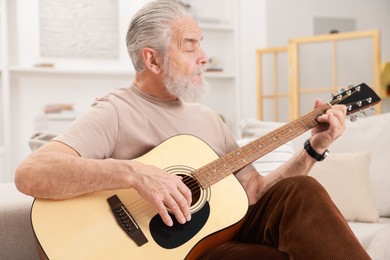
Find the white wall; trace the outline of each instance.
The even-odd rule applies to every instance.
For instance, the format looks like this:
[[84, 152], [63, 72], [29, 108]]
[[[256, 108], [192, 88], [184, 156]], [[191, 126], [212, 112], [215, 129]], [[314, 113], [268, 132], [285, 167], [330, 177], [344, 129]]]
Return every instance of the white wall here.
[[257, 106], [256, 101], [256, 49], [266, 47], [267, 38], [266, 29], [266, 0], [243, 0], [239, 3], [241, 7], [240, 12], [240, 23], [241, 39], [240, 54], [242, 59], [241, 62], [241, 83], [239, 84], [242, 89], [242, 93], [241, 95], [242, 113], [241, 118], [244, 119], [250, 117], [256, 117]]

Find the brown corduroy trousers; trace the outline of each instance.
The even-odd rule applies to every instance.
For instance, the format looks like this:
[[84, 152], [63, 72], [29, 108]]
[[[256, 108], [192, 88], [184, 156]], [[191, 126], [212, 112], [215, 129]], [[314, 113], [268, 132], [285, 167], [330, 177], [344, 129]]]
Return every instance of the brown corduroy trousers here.
[[269, 189], [256, 204], [250, 207], [246, 216], [245, 221], [235, 240], [221, 245], [208, 252], [202, 259], [270, 259], [337, 260], [350, 260], [371, 259], [368, 255], [349, 227], [347, 223], [325, 190], [314, 178], [306, 176], [297, 176], [282, 180]]

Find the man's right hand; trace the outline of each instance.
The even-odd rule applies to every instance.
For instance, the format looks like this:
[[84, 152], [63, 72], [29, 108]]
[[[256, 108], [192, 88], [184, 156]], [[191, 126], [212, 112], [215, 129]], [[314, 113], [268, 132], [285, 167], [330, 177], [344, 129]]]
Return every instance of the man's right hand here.
[[179, 223], [183, 224], [191, 220], [190, 206], [192, 201], [192, 194], [188, 187], [182, 182], [182, 178], [176, 175], [167, 173], [156, 167], [142, 164], [138, 162], [132, 161], [132, 167], [135, 173], [134, 186], [140, 195], [149, 202], [156, 208], [164, 223], [169, 226], [173, 225], [172, 219], [168, 213], [171, 212], [175, 217]]

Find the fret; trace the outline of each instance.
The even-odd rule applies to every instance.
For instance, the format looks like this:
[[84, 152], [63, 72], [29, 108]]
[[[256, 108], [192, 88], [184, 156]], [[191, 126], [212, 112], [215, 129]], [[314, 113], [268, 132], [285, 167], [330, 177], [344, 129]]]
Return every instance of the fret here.
[[214, 183], [223, 178], [226, 177], [226, 176], [222, 174], [223, 169], [221, 169], [218, 162], [219, 162], [218, 160], [211, 164], [210, 170], [210, 174], [209, 174], [211, 182], [213, 182]]
[[203, 188], [206, 188], [210, 186], [229, 175], [232, 173], [229, 166], [233, 164], [229, 163], [228, 163], [224, 160], [227, 159], [223, 157], [202, 167], [197, 170], [193, 173], [194, 178], [196, 179]]
[[212, 185], [207, 176], [208, 172], [208, 168], [207, 165], [202, 167], [197, 170], [192, 174], [193, 176], [198, 182], [203, 189], [204, 189]]

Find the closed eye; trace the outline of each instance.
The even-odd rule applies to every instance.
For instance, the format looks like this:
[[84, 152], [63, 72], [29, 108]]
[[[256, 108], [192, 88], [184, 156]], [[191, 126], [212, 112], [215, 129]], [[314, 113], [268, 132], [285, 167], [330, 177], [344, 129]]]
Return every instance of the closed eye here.
[[199, 41], [195, 39], [188, 38], [184, 40], [184, 51], [189, 52], [194, 52], [195, 50], [200, 48], [200, 41]]

